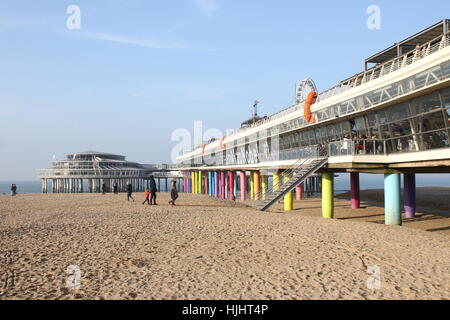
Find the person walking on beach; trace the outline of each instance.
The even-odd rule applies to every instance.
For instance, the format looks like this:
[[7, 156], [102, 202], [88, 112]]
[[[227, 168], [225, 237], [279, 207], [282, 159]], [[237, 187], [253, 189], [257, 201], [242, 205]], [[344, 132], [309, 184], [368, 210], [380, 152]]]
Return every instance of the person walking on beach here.
[[17, 188], [16, 184], [12, 184], [11, 189], [11, 195], [14, 196], [17, 194]]
[[106, 185], [104, 182], [102, 185], [102, 194], [105, 194], [106, 192]]
[[114, 194], [118, 194], [118, 184], [115, 182], [113, 185], [113, 190]]
[[171, 198], [171, 200], [169, 202], [169, 204], [173, 204], [171, 205], [175, 206], [175, 202], [179, 196], [178, 193], [177, 189], [176, 180], [172, 180]]
[[134, 198], [132, 196], [132, 184], [128, 182], [126, 187], [127, 195], [127, 201], [130, 201], [131, 198], [134, 203]]
[[144, 195], [145, 193], [145, 199], [143, 203], [142, 203], [143, 205], [147, 202], [148, 205], [150, 205], [150, 201], [149, 199], [150, 195], [150, 191], [147, 189], [146, 188]]
[[154, 177], [155, 176], [150, 176], [149, 185], [149, 190], [151, 195], [150, 200], [150, 204], [155, 205], [157, 205], [156, 200], [156, 194], [158, 190], [157, 191], [156, 183]]

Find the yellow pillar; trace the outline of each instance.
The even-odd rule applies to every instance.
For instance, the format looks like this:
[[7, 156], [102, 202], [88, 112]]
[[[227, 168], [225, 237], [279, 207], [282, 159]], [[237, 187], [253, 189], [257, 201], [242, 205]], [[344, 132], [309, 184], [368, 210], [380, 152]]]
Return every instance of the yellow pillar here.
[[254, 174], [254, 184], [255, 200], [261, 200], [260, 191], [261, 193], [260, 186], [260, 173], [259, 171], [255, 171]]
[[277, 173], [274, 173], [273, 178], [273, 189], [271, 190], [276, 191], [279, 189], [280, 176], [279, 172], [275, 172]]
[[254, 173], [252, 170], [250, 173], [250, 199], [253, 200], [255, 199], [255, 190], [254, 186], [255, 188], [254, 181]]
[[191, 174], [191, 190], [192, 194], [195, 194], [196, 192], [196, 175], [194, 171], [192, 171]]
[[[291, 191], [285, 195], [284, 200], [284, 210], [287, 211], [292, 211], [293, 209], [293, 191]], [[284, 183], [286, 183], [289, 181], [289, 177], [285, 176], [284, 179]]]
[[202, 182], [203, 178], [202, 171], [199, 171], [198, 174], [198, 188], [197, 192], [198, 194], [202, 194], [202, 184], [203, 180]]
[[262, 200], [265, 200], [266, 199], [267, 185], [267, 175], [263, 174], [262, 177], [262, 181], [261, 185], [262, 183], [261, 189], [262, 187]]
[[322, 176], [322, 213], [324, 218], [328, 218], [332, 219], [334, 216], [334, 173], [324, 173]]

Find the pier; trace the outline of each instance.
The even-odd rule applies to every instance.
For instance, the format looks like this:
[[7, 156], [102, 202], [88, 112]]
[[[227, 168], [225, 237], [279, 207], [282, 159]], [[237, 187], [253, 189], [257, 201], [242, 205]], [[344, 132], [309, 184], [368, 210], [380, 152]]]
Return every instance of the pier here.
[[[336, 173], [350, 173], [351, 206], [354, 210], [360, 208], [360, 173], [383, 174], [385, 195], [385, 224], [390, 225], [401, 225], [403, 210], [407, 219], [415, 218], [416, 198], [416, 180], [421, 173], [450, 173], [450, 22], [446, 19], [366, 59], [364, 71], [321, 93], [317, 92], [313, 80], [305, 79], [299, 86], [296, 104], [269, 117], [260, 118], [256, 115], [241, 128], [222, 138], [200, 145], [178, 157], [178, 169], [182, 171], [184, 192], [202, 194], [223, 199], [247, 201], [260, 211], [266, 211], [275, 203], [283, 201], [285, 211], [293, 211], [293, 199], [301, 200], [305, 192], [321, 193], [323, 218], [334, 218], [334, 177]], [[401, 186], [401, 174], [404, 182]]]

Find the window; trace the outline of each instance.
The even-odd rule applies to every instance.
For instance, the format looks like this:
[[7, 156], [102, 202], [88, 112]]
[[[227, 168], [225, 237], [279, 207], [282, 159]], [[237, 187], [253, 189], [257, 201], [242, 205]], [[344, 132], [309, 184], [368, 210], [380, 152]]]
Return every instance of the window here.
[[392, 107], [386, 110], [387, 121], [390, 122], [394, 122], [400, 120], [406, 119], [410, 116], [409, 113], [409, 107], [408, 103], [405, 103]]
[[438, 112], [431, 113], [417, 117], [414, 119], [415, 127], [416, 132], [420, 133], [423, 132], [427, 132], [445, 128], [445, 124], [442, 111], [438, 111]]
[[415, 114], [419, 114], [428, 112], [441, 108], [440, 100], [437, 92], [436, 92], [429, 95], [416, 99], [412, 101], [412, 107]]

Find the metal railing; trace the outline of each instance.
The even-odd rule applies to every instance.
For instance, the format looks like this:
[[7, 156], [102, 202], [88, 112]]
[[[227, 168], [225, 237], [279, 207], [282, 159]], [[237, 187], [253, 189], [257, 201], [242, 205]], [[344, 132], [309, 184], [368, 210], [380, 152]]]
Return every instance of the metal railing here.
[[[292, 179], [294, 175], [298, 170], [303, 168], [310, 164], [315, 160], [324, 159], [328, 157], [328, 151], [326, 146], [318, 145], [307, 147], [304, 149], [308, 148], [310, 152], [307, 157], [300, 158], [300, 159], [279, 174], [279, 179], [277, 183], [272, 183], [272, 186], [267, 186], [266, 190], [261, 189], [259, 193], [255, 193], [255, 200], [264, 200], [271, 194], [282, 188], [286, 185], [292, 183]], [[305, 157], [308, 154], [304, 153]]]
[[361, 139], [363, 140], [350, 141], [352, 140], [345, 140], [336, 142], [332, 142], [328, 144], [328, 153], [330, 157], [346, 156], [365, 155], [387, 155], [386, 141], [384, 140], [367, 139], [367, 140]]

